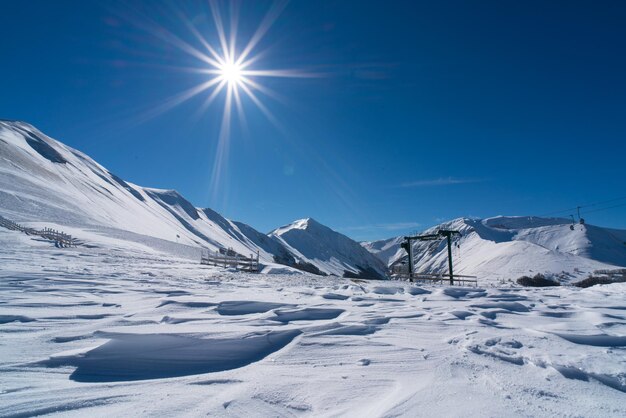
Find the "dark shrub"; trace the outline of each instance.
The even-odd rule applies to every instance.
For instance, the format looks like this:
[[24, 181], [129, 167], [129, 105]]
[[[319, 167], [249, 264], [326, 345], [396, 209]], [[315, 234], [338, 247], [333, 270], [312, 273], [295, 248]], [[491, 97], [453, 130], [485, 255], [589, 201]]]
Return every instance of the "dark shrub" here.
[[316, 266], [310, 263], [301, 261], [297, 261], [293, 266], [293, 267], [303, 271], [318, 275], [325, 276], [327, 276], [327, 274], [318, 269]]
[[315, 265], [305, 262], [301, 261], [297, 261], [292, 255], [287, 253], [284, 253], [280, 255], [274, 255], [273, 259], [277, 263], [293, 267], [302, 271], [308, 272], [314, 274], [323, 276], [327, 276], [327, 274], [318, 269]]
[[614, 279], [607, 277], [590, 276], [582, 281], [577, 282], [572, 285], [582, 288], [586, 288], [597, 285], [606, 284], [625, 282], [626, 280], [622, 278]]
[[517, 279], [517, 283], [523, 286], [530, 287], [545, 287], [560, 286], [559, 282], [549, 279], [545, 278], [545, 276], [541, 274], [536, 274], [534, 277], [524, 276]]
[[365, 279], [369, 279], [382, 280], [386, 278], [376, 271], [376, 270], [369, 266], [366, 268], [360, 267], [362, 266], [357, 265], [358, 273], [355, 273], [344, 269], [344, 273], [343, 277], [348, 278]]

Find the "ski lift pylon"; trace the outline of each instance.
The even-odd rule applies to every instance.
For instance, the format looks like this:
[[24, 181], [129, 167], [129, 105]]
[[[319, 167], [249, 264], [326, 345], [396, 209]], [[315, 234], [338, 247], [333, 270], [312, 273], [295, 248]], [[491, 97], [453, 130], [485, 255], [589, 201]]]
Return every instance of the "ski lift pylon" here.
[[577, 213], [580, 225], [584, 225], [585, 224], [585, 220], [580, 215], [580, 206], [577, 206]]

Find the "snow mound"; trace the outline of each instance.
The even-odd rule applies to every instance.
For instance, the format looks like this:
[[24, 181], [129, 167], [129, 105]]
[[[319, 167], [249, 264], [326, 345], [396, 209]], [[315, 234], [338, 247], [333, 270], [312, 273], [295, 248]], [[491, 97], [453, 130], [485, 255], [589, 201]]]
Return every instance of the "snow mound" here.
[[301, 331], [295, 330], [261, 333], [222, 339], [206, 339], [183, 335], [167, 334], [115, 334], [109, 342], [83, 354], [58, 355], [40, 363], [49, 367], [55, 367], [67, 365], [77, 368], [69, 378], [79, 382], [112, 382], [157, 379], [209, 373], [240, 368], [258, 361], [288, 345]]

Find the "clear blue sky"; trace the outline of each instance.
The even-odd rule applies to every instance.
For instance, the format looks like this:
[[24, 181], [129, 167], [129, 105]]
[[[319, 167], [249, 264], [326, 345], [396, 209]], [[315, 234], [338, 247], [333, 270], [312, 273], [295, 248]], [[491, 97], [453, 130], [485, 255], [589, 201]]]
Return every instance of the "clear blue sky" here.
[[[244, 100], [246, 130], [236, 118], [230, 136], [229, 153], [217, 199], [209, 191], [224, 100], [221, 96], [203, 114], [197, 114], [207, 94], [200, 95], [167, 112], [146, 120], [145, 115], [166, 99], [203, 81], [207, 75], [181, 71], [177, 67], [202, 67], [196, 59], [144, 31], [139, 23], [148, 19], [201, 50], [200, 44], [163, 2], [3, 0], [0, 18], [0, 118], [26, 120], [60, 141], [81, 150], [123, 178], [143, 186], [176, 189], [197, 206], [210, 206], [232, 219], [241, 220], [265, 232], [298, 218], [311, 217], [358, 240], [395, 236], [459, 216], [541, 215], [595, 202], [626, 196], [626, 2], [617, 1], [291, 1], [255, 50], [265, 52], [254, 65], [266, 69], [299, 69], [318, 74], [316, 78], [263, 79], [264, 84], [283, 98], [261, 97], [282, 129], [278, 129], [250, 100]], [[241, 3], [239, 31], [241, 45], [250, 37], [272, 3], [260, 1]], [[213, 45], [217, 40], [207, 18], [206, 2], [185, 2], [184, 11]], [[584, 214], [589, 223], [626, 228], [626, 206]]]

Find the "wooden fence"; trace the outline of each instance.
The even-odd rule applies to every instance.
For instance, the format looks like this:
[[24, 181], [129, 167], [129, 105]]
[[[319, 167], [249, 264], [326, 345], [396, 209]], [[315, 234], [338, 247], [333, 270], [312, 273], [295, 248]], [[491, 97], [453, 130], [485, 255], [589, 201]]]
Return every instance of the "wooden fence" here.
[[594, 275], [598, 275], [605, 276], [609, 277], [613, 279], [626, 279], [626, 269], [601, 269], [599, 270], [594, 270]]
[[72, 247], [77, 245], [77, 240], [70, 235], [64, 233], [50, 228], [45, 228], [41, 230], [36, 230], [36, 229], [23, 226], [0, 216], [0, 226], [1, 226], [10, 230], [19, 231], [29, 235], [36, 235], [48, 240], [54, 241], [57, 246], [62, 247]]
[[212, 252], [208, 250], [202, 250], [201, 257], [201, 264], [228, 267], [232, 267], [238, 270], [250, 272], [259, 272], [259, 253], [257, 252], [256, 256], [251, 253], [249, 258], [230, 251], [220, 253], [220, 251]]
[[10, 230], [14, 230], [22, 232], [26, 232], [29, 228], [24, 227], [1, 216], [0, 217], [0, 226], [1, 226]]
[[64, 233], [60, 231], [53, 230], [49, 228], [45, 228], [42, 230], [35, 233], [45, 239], [47, 239], [56, 242], [59, 246], [64, 247], [69, 247], [76, 246], [76, 240], [70, 235]]
[[[450, 284], [450, 275], [446, 274], [414, 273], [410, 275], [407, 273], [398, 273], [392, 275], [392, 278], [403, 280], [408, 280], [412, 282], [428, 282], [436, 284]], [[477, 287], [478, 285], [476, 276], [460, 275], [453, 274], [453, 284], [464, 285], [468, 284]]]

